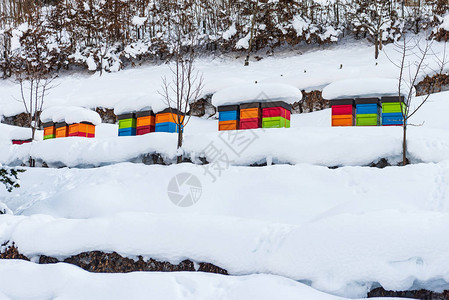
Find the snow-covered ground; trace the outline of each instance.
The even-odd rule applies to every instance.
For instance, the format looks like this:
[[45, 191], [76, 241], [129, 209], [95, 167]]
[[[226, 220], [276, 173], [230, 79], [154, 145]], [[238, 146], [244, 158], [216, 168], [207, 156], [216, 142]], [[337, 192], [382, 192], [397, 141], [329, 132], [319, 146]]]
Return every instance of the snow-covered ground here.
[[[192, 273], [162, 274], [158, 273], [92, 274], [66, 264], [42, 265], [20, 261], [0, 261], [0, 298], [82, 298], [119, 298], [123, 290], [135, 292], [130, 296], [176, 299], [339, 299], [335, 295], [343, 297], [365, 297], [369, 290], [380, 285], [387, 289], [400, 290], [423, 288], [439, 291], [449, 288], [449, 243], [445, 237], [449, 226], [449, 120], [446, 115], [449, 110], [448, 92], [434, 94], [410, 122], [418, 126], [409, 127], [409, 154], [414, 164], [405, 167], [369, 168], [368, 164], [385, 157], [395, 164], [400, 159], [402, 131], [399, 127], [330, 128], [330, 110], [292, 116], [291, 129], [253, 130], [217, 133], [217, 119], [192, 118], [185, 131], [184, 152], [197, 164], [204, 155], [212, 164], [147, 165], [129, 162], [145, 154], [160, 153], [167, 161], [176, 157], [176, 134], [156, 133], [135, 137], [117, 137], [117, 125], [103, 124], [96, 127], [96, 139], [70, 138], [41, 141], [14, 147], [10, 141], [17, 128], [0, 123], [0, 164], [17, 165], [32, 156], [55, 166], [68, 166], [73, 168], [28, 168], [20, 174], [21, 187], [8, 194], [0, 185], [0, 203], [4, 203], [12, 213], [0, 216], [0, 244], [14, 241], [22, 253], [35, 260], [42, 254], [61, 258], [91, 250], [115, 251], [127, 257], [143, 256], [175, 263], [187, 259], [197, 262], [209, 262], [226, 269], [232, 276]], [[345, 78], [374, 77], [394, 78], [398, 72], [383, 55], [375, 65], [371, 47], [344, 45], [294, 56], [266, 58], [247, 67], [228, 58], [199, 60], [199, 68], [205, 72], [207, 93], [238, 83], [279, 82], [309, 89]], [[74, 75], [57, 79], [59, 84], [49, 96], [47, 104], [114, 107], [122, 99], [140, 99], [160, 86], [160, 76], [168, 70], [165, 66], [146, 67], [100, 76]], [[201, 185], [198, 203], [189, 207], [179, 207], [172, 203], [167, 192], [170, 181], [179, 173], [195, 174]], [[21, 111], [20, 106], [10, 100], [17, 87], [3, 80], [0, 84], [0, 114], [11, 115]], [[249, 167], [251, 163], [265, 163], [269, 166]]]
[[[203, 273], [152, 273], [136, 272], [128, 274], [94, 274], [86, 272], [76, 267], [64, 264], [48, 265], [37, 265], [22, 261], [0, 261], [0, 279], [2, 283], [0, 290], [0, 299], [103, 299], [165, 299], [186, 300], [209, 299], [236, 300], [261, 299], [283, 299], [344, 300], [342, 298], [322, 293], [300, 283], [277, 276], [261, 274], [237, 277]], [[381, 298], [387, 300], [392, 298]]]

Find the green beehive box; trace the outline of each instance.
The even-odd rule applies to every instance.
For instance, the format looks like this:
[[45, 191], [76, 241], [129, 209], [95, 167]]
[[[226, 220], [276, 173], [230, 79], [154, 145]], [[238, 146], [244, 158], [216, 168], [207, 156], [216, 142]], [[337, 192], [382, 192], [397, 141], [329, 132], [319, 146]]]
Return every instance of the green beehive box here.
[[270, 117], [266, 118], [263, 118], [262, 121], [262, 128], [289, 128], [290, 126], [290, 121], [282, 117]]
[[378, 126], [379, 124], [379, 116], [376, 114], [364, 114], [360, 115], [357, 115], [356, 118], [356, 126]]
[[43, 136], [45, 137], [42, 139], [46, 140], [49, 139], [53, 139], [57, 136], [54, 134], [50, 135]]
[[119, 120], [119, 129], [132, 128], [136, 128], [136, 126], [137, 120], [134, 118], [129, 118], [127, 119], [123, 119]]
[[395, 102], [397, 103], [392, 102], [388, 102], [386, 103], [382, 103], [382, 112], [385, 113], [401, 113], [401, 107], [402, 105], [402, 109], [405, 110], [405, 104], [403, 103]]

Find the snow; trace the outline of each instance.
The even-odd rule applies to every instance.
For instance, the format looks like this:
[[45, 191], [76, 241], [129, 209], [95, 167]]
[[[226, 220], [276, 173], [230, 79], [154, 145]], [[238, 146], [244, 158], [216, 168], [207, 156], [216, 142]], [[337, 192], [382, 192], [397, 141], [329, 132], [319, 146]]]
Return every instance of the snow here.
[[27, 140], [32, 138], [32, 130], [29, 128], [17, 128], [13, 130], [11, 130], [10, 135], [9, 134], [11, 140]]
[[95, 61], [94, 57], [91, 55], [86, 59], [86, 63], [88, 67], [89, 72], [90, 71], [96, 71], [97, 69], [97, 63]]
[[0, 288], [0, 297], [19, 299], [27, 298], [54, 299], [122, 299], [126, 298], [139, 299], [170, 299], [174, 300], [191, 299], [220, 299], [224, 300], [267, 299], [292, 299], [337, 300], [342, 298], [324, 294], [300, 283], [277, 276], [261, 274], [246, 276], [230, 276], [214, 274], [178, 272], [174, 273], [160, 272], [149, 273], [141, 272], [136, 272], [124, 274], [89, 273], [79, 268], [62, 263], [46, 265], [36, 265], [29, 262], [13, 260], [1, 260], [0, 265], [0, 277], [2, 284]]
[[[20, 252], [34, 259], [43, 254], [62, 258], [90, 250], [115, 251], [129, 258], [143, 257], [178, 262], [190, 258], [194, 263], [209, 262], [228, 270], [231, 276], [195, 273], [167, 273], [91, 274], [66, 264], [42, 265], [21, 261], [0, 261], [0, 297], [21, 298], [31, 296], [39, 298], [115, 298], [126, 290], [126, 296], [152, 298], [223, 299], [336, 299], [333, 295], [345, 297], [365, 297], [368, 290], [382, 285], [385, 289], [402, 290], [424, 288], [439, 291], [449, 288], [449, 241], [444, 239], [449, 223], [449, 120], [447, 116], [449, 91], [431, 95], [428, 101], [409, 122], [415, 125], [408, 128], [408, 151], [413, 164], [405, 167], [370, 168], [365, 166], [384, 157], [394, 164], [400, 161], [402, 134], [401, 127], [368, 127], [334, 128], [330, 126], [330, 109], [291, 117], [291, 129], [265, 129], [217, 133], [218, 120], [193, 117], [186, 128], [182, 151], [194, 162], [175, 165], [143, 165], [142, 155], [158, 153], [169, 163], [176, 159], [176, 134], [158, 133], [132, 137], [118, 137], [116, 124], [99, 124], [94, 139], [72, 137], [35, 142], [18, 146], [11, 145], [10, 139], [17, 127], [0, 124], [0, 163], [11, 166], [26, 162], [30, 155], [49, 164], [50, 168], [28, 168], [20, 175], [21, 187], [9, 193], [0, 186], [0, 209], [8, 214], [0, 216], [0, 245], [5, 241], [16, 242]], [[222, 101], [253, 101], [254, 90], [243, 87], [285, 84], [289, 89], [269, 89], [274, 91], [326, 89], [332, 97], [379, 95], [396, 91], [397, 70], [382, 52], [376, 63], [373, 59], [373, 47], [348, 43], [292, 55], [282, 54], [254, 61], [244, 68], [243, 60], [230, 57], [198, 59], [196, 66], [204, 74], [205, 84], [203, 95], [215, 93], [214, 106], [223, 92]], [[152, 97], [161, 87], [161, 76], [171, 76], [167, 64], [128, 69], [117, 73], [63, 75], [56, 79], [54, 88], [45, 101], [44, 120], [65, 120], [72, 106], [91, 108], [100, 107], [137, 110], [149, 104], [155, 111], [161, 100]], [[170, 201], [167, 191], [169, 182], [179, 173], [192, 173], [202, 184], [201, 198], [191, 207], [178, 207]], [[0, 115], [10, 116], [23, 111], [17, 84], [9, 81], [0, 81]], [[230, 159], [226, 164], [206, 149], [212, 145]], [[252, 142], [243, 149], [234, 148], [241, 137]], [[397, 57], [391, 44], [383, 47], [393, 61]], [[249, 167], [249, 163], [265, 163], [269, 166]], [[419, 98], [412, 98], [412, 108], [419, 104]], [[199, 165], [204, 156], [211, 164]], [[444, 43], [434, 43], [437, 53]], [[432, 69], [435, 61], [426, 61]]]
[[43, 110], [40, 117], [42, 122], [65, 122], [68, 124], [73, 124], [83, 122], [88, 122], [97, 125], [101, 124], [101, 118], [97, 112], [82, 107], [70, 106], [54, 106]]
[[246, 36], [237, 41], [235, 48], [238, 49], [248, 49], [249, 47], [249, 42], [251, 35], [251, 33], [248, 33]]
[[222, 35], [225, 40], [228, 40], [237, 33], [236, 26], [234, 22], [227, 31], [226, 29], [226, 31], [222, 34], [224, 35]]
[[297, 88], [291, 85], [276, 83], [258, 83], [254, 84], [243, 84], [230, 87], [219, 91], [214, 94], [212, 98], [212, 104], [217, 107], [224, 105], [238, 104], [252, 102], [259, 102], [282, 101], [291, 104], [300, 101], [302, 98], [302, 92]]
[[356, 78], [354, 79], [347, 79], [333, 82], [325, 87], [322, 92], [323, 98], [330, 100], [335, 99], [344, 98], [367, 97], [395, 96], [399, 94], [398, 84], [398, 79], [380, 78]]
[[444, 30], [449, 31], [449, 14], [446, 14], [443, 18], [441, 23], [438, 27], [439, 29], [443, 29]]
[[148, 18], [144, 17], [134, 16], [132, 19], [132, 24], [136, 26], [140, 26], [144, 25], [144, 24], [147, 19]]
[[158, 98], [162, 103], [162, 97], [158, 94], [154, 94], [156, 95], [146, 96], [142, 96], [136, 99], [130, 99], [124, 100], [118, 103], [117, 104], [114, 109], [114, 114], [119, 115], [127, 113], [137, 112], [141, 111], [152, 110], [151, 102], [152, 103], [153, 103], [152, 98]]

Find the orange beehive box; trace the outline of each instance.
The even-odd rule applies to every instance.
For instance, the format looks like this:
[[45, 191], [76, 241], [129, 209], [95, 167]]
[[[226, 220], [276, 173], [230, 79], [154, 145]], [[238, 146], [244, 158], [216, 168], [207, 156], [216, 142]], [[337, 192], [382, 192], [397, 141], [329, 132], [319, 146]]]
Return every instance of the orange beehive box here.
[[248, 119], [261, 118], [261, 109], [259, 108], [250, 108], [242, 109], [241, 107], [240, 112], [240, 119]]
[[219, 131], [228, 130], [235, 130], [239, 129], [239, 121], [235, 120], [231, 120], [229, 121], [220, 121], [219, 124]]
[[69, 136], [76, 136], [87, 137], [91, 138], [95, 137], [95, 127], [93, 124], [86, 122], [80, 122], [82, 123], [71, 124], [69, 127]]
[[332, 118], [332, 126], [354, 126], [354, 119], [353, 115], [333, 115]]
[[156, 122], [156, 119], [154, 115], [152, 116], [148, 116], [138, 117], [137, 120], [136, 127], [147, 126], [155, 126]]
[[[156, 117], [155, 122], [158, 123], [167, 123], [165, 122], [177, 123], [178, 121], [178, 115], [175, 113], [168, 112], [164, 113], [160, 113], [156, 114]], [[184, 119], [181, 115], [181, 121], [182, 123]]]
[[55, 127], [53, 126], [49, 126], [51, 127], [44, 127], [44, 136], [53, 135], [55, 135]]
[[64, 122], [60, 122], [55, 124], [56, 135], [55, 137], [57, 138], [68, 137], [69, 133], [69, 126]]

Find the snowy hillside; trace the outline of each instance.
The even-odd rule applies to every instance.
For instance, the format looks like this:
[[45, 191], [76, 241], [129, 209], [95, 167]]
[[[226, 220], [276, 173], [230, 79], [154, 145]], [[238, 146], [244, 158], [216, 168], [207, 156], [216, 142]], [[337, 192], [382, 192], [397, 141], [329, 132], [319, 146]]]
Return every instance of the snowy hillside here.
[[[449, 91], [431, 95], [427, 102], [409, 122], [408, 134], [410, 166], [398, 167], [401, 157], [402, 127], [331, 127], [331, 109], [291, 116], [291, 128], [249, 130], [234, 132], [217, 132], [218, 119], [193, 117], [185, 130], [183, 150], [188, 162], [175, 165], [177, 135], [168, 133], [153, 133], [141, 136], [117, 137], [117, 124], [96, 125], [96, 137], [91, 139], [76, 137], [42, 140], [41, 130], [32, 144], [11, 145], [12, 138], [29, 130], [0, 123], [0, 165], [19, 166], [32, 157], [50, 167], [23, 168], [27, 172], [19, 174], [21, 187], [9, 193], [0, 186], [0, 209], [6, 211], [0, 217], [0, 253], [13, 244], [32, 262], [0, 259], [0, 299], [35, 298], [63, 298], [248, 299], [332, 299], [365, 298], [370, 290], [378, 287], [398, 291], [425, 289], [437, 292], [449, 289], [449, 241], [445, 238], [449, 224]], [[322, 49], [265, 58], [246, 67], [232, 57], [204, 58], [198, 61], [198, 69], [205, 73], [205, 95], [240, 84], [281, 83], [307, 90], [319, 89], [340, 79], [382, 78], [391, 85], [398, 77], [398, 69], [382, 54], [377, 62], [371, 59], [373, 47], [353, 42]], [[169, 73], [168, 65], [149, 65], [114, 73], [87, 75], [74, 74], [58, 77], [44, 107], [64, 106], [103, 107], [121, 110], [129, 99], [153, 107], [161, 106], [160, 98], [147, 99], [161, 88], [161, 76]], [[208, 262], [225, 270], [230, 274], [138, 272], [122, 274], [95, 274], [65, 263], [49, 265], [37, 264], [43, 255], [60, 261], [87, 251], [116, 252], [125, 258], [164, 261], [176, 264], [188, 259], [196, 265]], [[7, 117], [23, 112], [23, 104], [12, 99], [19, 97], [18, 85], [9, 81], [0, 81], [0, 115]], [[195, 204], [184, 208], [171, 198], [171, 194], [194, 193], [187, 187], [179, 187], [179, 174], [194, 175], [200, 183], [195, 187]], [[369, 167], [385, 160], [391, 165], [384, 168]], [[391, 44], [384, 51], [398, 59]], [[443, 51], [443, 43], [435, 43], [435, 51]], [[434, 68], [437, 63], [430, 58], [428, 62]], [[227, 103], [227, 93], [219, 103]], [[412, 105], [417, 105], [420, 98], [414, 98]], [[221, 154], [211, 152], [211, 145]]]

